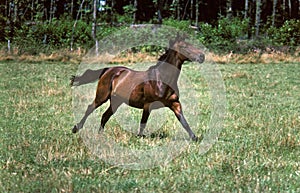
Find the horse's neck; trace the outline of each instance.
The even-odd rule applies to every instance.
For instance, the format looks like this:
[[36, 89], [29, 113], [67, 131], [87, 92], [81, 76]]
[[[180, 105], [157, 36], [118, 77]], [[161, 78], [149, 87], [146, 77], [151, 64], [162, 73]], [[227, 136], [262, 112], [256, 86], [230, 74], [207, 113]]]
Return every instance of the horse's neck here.
[[169, 83], [177, 83], [181, 69], [182, 65], [184, 61], [182, 61], [176, 58], [175, 52], [173, 53], [167, 53], [165, 57], [160, 61], [158, 63], [154, 68], [158, 71], [160, 77], [164, 82]]

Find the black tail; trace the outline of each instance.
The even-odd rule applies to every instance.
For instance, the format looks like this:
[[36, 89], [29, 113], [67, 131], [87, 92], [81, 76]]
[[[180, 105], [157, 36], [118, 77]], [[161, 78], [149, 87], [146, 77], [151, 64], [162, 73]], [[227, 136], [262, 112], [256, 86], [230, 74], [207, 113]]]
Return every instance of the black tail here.
[[89, 69], [84, 72], [81, 76], [72, 76], [70, 79], [71, 83], [69, 84], [72, 86], [79, 86], [85, 84], [91, 83], [96, 81], [109, 69], [107, 68], [102, 68], [104, 69], [95, 70], [91, 70]]

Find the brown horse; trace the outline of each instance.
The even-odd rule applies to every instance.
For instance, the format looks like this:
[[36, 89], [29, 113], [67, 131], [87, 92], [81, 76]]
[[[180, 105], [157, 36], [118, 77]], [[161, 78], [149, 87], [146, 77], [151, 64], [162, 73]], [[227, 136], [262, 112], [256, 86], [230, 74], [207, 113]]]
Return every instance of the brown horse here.
[[88, 116], [97, 108], [110, 99], [110, 105], [101, 118], [101, 123], [100, 130], [103, 129], [109, 119], [117, 110], [119, 106], [123, 103], [136, 108], [143, 109], [142, 118], [140, 122], [140, 127], [138, 136], [143, 136], [143, 132], [150, 114], [151, 110], [166, 107], [170, 108], [175, 114], [177, 118], [188, 133], [192, 140], [197, 141], [198, 139], [190, 128], [184, 116], [179, 98], [179, 92], [177, 84], [182, 65], [186, 61], [196, 61], [200, 63], [204, 62], [205, 57], [202, 51], [185, 42], [183, 37], [177, 36], [174, 41], [170, 41], [168, 50], [159, 59], [157, 64], [144, 71], [137, 71], [124, 67], [115, 67], [105, 68], [98, 70], [88, 70], [81, 76], [73, 76], [71, 79], [71, 86], [77, 86], [98, 80], [95, 100], [88, 106], [84, 116], [78, 124], [76, 124], [72, 130], [74, 134], [82, 128]]

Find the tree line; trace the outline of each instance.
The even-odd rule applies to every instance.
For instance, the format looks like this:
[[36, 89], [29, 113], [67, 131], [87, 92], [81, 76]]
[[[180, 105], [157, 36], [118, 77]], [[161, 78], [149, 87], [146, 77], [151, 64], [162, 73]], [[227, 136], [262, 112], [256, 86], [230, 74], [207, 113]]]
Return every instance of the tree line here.
[[[284, 21], [290, 19], [299, 19], [300, 9], [299, 0], [217, 0], [213, 1], [209, 0], [125, 0], [121, 1], [113, 0], [97, 0], [96, 5], [100, 14], [109, 15], [117, 14], [122, 15], [128, 13], [132, 13], [133, 23], [142, 22], [148, 22], [154, 18], [158, 14], [163, 18], [173, 17], [179, 20], [189, 20], [199, 22], [214, 22], [220, 15], [245, 17], [254, 20], [260, 17], [262, 22], [266, 22], [271, 19], [273, 24], [280, 25]], [[90, 0], [4, 0], [0, 2], [0, 9], [2, 16], [13, 22], [33, 21], [37, 19], [43, 21], [50, 20], [54, 18], [60, 18], [66, 16], [76, 19], [78, 12], [87, 19], [92, 12], [94, 1]], [[116, 17], [111, 17], [111, 22], [117, 22], [112, 20]]]
[[125, 0], [121, 1], [113, 0], [4, 0], [0, 2], [0, 25], [2, 26], [0, 32], [0, 41], [5, 41], [13, 39], [19, 33], [15, 32], [22, 28], [27, 29], [23, 26], [34, 26], [40, 24], [48, 24], [54, 21], [67, 21], [74, 24], [78, 21], [84, 22], [88, 26], [92, 26], [92, 39], [95, 39], [96, 27], [102, 24], [109, 26], [115, 26], [144, 23], [150, 23], [163, 24], [165, 20], [182, 21], [186, 22], [195, 29], [202, 30], [203, 24], [208, 24], [212, 26], [218, 26], [220, 23], [220, 18], [230, 20], [237, 18], [246, 21], [247, 34], [247, 38], [259, 37], [266, 28], [278, 28], [284, 25], [286, 21], [297, 21], [291, 25], [299, 26], [300, 6], [300, 0], [203, 0]]

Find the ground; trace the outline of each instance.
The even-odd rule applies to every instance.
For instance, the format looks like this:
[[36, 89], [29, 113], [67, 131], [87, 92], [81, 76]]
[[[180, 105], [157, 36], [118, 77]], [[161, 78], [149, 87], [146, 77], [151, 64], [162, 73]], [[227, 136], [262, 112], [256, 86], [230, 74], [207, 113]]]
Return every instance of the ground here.
[[[219, 65], [226, 88], [226, 94], [228, 105], [228, 110], [225, 124], [218, 141], [206, 154], [199, 155], [197, 148], [199, 144], [193, 143], [181, 154], [169, 163], [146, 170], [130, 170], [108, 164], [94, 156], [78, 134], [72, 134], [71, 130], [75, 122], [72, 105], [72, 90], [69, 86], [69, 79], [71, 75], [75, 74], [78, 64], [63, 62], [29, 62], [1, 61], [0, 66], [0, 106], [1, 110], [0, 129], [0, 192], [139, 192], [190, 192], [194, 191], [209, 192], [255, 191], [264, 192], [300, 192], [300, 186], [300, 72], [300, 63], [256, 64], [227, 64]], [[167, 133], [167, 137], [160, 138], [155, 136], [145, 139], [140, 139], [119, 128], [117, 124], [112, 121], [107, 124], [107, 131], [115, 134], [117, 140], [121, 141], [126, 146], [137, 148], [165, 143], [172, 133], [166, 127], [163, 132]], [[191, 80], [199, 93], [206, 85], [202, 83], [203, 79], [193, 69], [193, 65], [184, 65], [184, 72]], [[201, 113], [203, 124], [210, 118], [209, 102], [204, 101], [202, 106]], [[200, 127], [196, 132], [202, 132]], [[99, 110], [99, 114], [104, 113]]]

